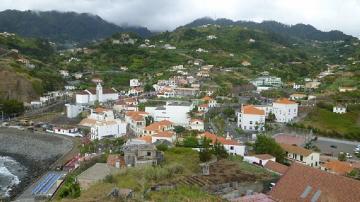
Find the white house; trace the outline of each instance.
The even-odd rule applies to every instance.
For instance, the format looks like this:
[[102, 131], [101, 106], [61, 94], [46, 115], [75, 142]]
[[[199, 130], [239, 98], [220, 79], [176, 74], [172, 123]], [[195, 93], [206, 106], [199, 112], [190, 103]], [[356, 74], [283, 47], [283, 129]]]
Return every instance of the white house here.
[[64, 77], [68, 77], [69, 76], [69, 72], [66, 70], [59, 70], [60, 75], [62, 75]]
[[198, 138], [202, 138], [204, 137], [211, 140], [211, 145], [213, 145], [217, 142], [221, 143], [224, 147], [227, 152], [231, 155], [237, 155], [244, 156], [245, 152], [245, 145], [241, 144], [240, 143], [236, 141], [231, 139], [229, 136], [225, 138], [223, 137], [221, 137], [206, 131], [202, 134], [199, 135]]
[[168, 120], [161, 120], [163, 121], [158, 121], [153, 123], [149, 125], [144, 128], [144, 135], [148, 135], [152, 136], [161, 132], [170, 131], [174, 129], [174, 123]]
[[217, 105], [217, 101], [214, 99], [208, 96], [206, 96], [202, 98], [202, 101], [206, 103], [207, 103], [209, 108], [216, 107]]
[[282, 83], [281, 78], [272, 76], [262, 76], [257, 78], [250, 82], [257, 87], [265, 86], [270, 87], [278, 87], [282, 85]]
[[75, 137], [79, 137], [82, 135], [79, 132], [78, 128], [77, 127], [67, 126], [55, 126], [57, 127], [53, 127], [53, 131], [54, 133], [68, 136]]
[[104, 102], [117, 100], [119, 96], [118, 92], [114, 89], [103, 89], [100, 83], [98, 83], [96, 87], [96, 89], [88, 89], [76, 94], [76, 103], [79, 104], [93, 104], [95, 101]]
[[208, 112], [209, 108], [209, 105], [205, 103], [203, 104], [198, 105], [198, 111], [203, 112]]
[[126, 134], [127, 130], [126, 129], [127, 124], [124, 122], [118, 119], [114, 119], [114, 114], [112, 110], [110, 110], [102, 108], [98, 108], [96, 109], [91, 111], [91, 114], [86, 118], [81, 121], [79, 125], [90, 128], [90, 133], [92, 141], [93, 140], [98, 139], [102, 139], [105, 137], [120, 137]]
[[271, 161], [275, 162], [276, 160], [277, 159], [273, 156], [268, 154], [256, 154], [258, 155], [248, 156], [244, 156], [244, 159], [243, 160], [249, 163], [254, 164], [260, 165], [263, 166], [269, 161]]
[[338, 105], [333, 107], [333, 112], [336, 113], [341, 114], [346, 113], [346, 107], [344, 106]]
[[286, 154], [286, 158], [291, 161], [293, 161], [307, 165], [312, 167], [316, 167], [316, 168], [320, 166], [319, 161], [320, 163], [320, 153], [309, 150], [298, 146], [281, 143], [280, 146], [282, 147]]
[[141, 86], [141, 82], [137, 79], [131, 79], [130, 82], [130, 87], [137, 87]]
[[97, 121], [91, 128], [91, 133], [90, 131], [91, 136], [91, 140], [99, 139], [103, 139], [105, 137], [120, 137], [126, 134], [126, 123], [120, 120], [116, 119], [112, 120], [104, 121]]
[[113, 109], [119, 112], [124, 111], [138, 111], [138, 104], [139, 104], [137, 99], [135, 98], [125, 98], [118, 101], [114, 104]]
[[190, 119], [189, 114], [188, 114], [194, 107], [191, 103], [185, 102], [172, 102], [168, 101], [165, 106], [151, 107], [145, 107], [145, 112], [149, 113], [154, 119], [154, 121], [157, 121], [168, 120], [174, 123], [175, 125], [188, 126]]
[[292, 94], [289, 96], [290, 100], [303, 100], [307, 98], [307, 96], [308, 95], [299, 93], [295, 93], [293, 94]]
[[272, 111], [276, 118], [276, 122], [285, 123], [287, 123], [293, 120], [298, 114], [298, 103], [289, 100], [285, 98], [283, 98], [276, 100], [273, 104], [273, 111]]
[[161, 131], [156, 134], [151, 136], [152, 138], [152, 143], [154, 143], [159, 140], [162, 141], [160, 140], [165, 140], [170, 142], [173, 143], [176, 141], [176, 136], [175, 132], [171, 131]]
[[200, 119], [191, 119], [189, 125], [189, 126], [191, 130], [204, 131], [204, 121]]
[[135, 134], [136, 135], [142, 135], [144, 131], [144, 129], [146, 125], [146, 118], [149, 114], [149, 113], [141, 111], [127, 111], [125, 115], [125, 121], [129, 127]]
[[265, 111], [256, 107], [252, 105], [241, 106], [241, 110], [238, 114], [238, 127], [242, 127], [240, 128], [247, 131], [264, 131], [265, 129], [264, 124], [265, 126]]

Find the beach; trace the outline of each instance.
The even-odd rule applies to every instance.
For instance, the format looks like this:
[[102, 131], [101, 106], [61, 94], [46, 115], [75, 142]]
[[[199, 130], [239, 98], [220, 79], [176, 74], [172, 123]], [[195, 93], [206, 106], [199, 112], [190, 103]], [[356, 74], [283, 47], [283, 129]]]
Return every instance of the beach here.
[[[71, 138], [58, 135], [41, 133], [34, 133], [30, 131], [6, 128], [0, 128], [0, 178], [2, 177], [2, 182], [8, 186], [9, 190], [0, 190], [3, 194], [8, 195], [5, 200], [9, 200], [14, 198], [26, 188], [31, 183], [45, 172], [49, 170], [52, 164], [74, 147]], [[4, 187], [4, 185], [0, 185], [0, 186]]]

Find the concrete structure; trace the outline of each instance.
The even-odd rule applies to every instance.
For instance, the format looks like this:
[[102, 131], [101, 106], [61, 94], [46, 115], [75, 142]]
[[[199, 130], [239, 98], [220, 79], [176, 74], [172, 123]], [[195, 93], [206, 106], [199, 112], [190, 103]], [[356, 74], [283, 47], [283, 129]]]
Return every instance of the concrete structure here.
[[110, 166], [105, 163], [97, 163], [91, 167], [83, 172], [78, 176], [77, 177], [77, 181], [79, 182], [81, 190], [85, 190], [88, 188], [92, 185], [105, 179], [106, 176], [119, 172], [119, 169], [116, 168], [112, 166]]
[[265, 111], [261, 109], [259, 109], [252, 105], [241, 106], [241, 110], [238, 114], [238, 124], [237, 122], [238, 127], [242, 127], [240, 128], [247, 131], [264, 131], [265, 129]]
[[157, 121], [168, 120], [174, 123], [175, 125], [188, 126], [190, 119], [189, 114], [188, 114], [194, 107], [191, 103], [185, 102], [167, 102], [166, 105], [162, 106], [154, 107], [145, 107], [145, 112], [149, 113], [154, 119], [154, 121]]
[[292, 94], [289, 96], [290, 100], [303, 100], [307, 98], [307, 95], [305, 94], [296, 93]]
[[66, 112], [67, 118], [76, 118], [84, 109], [84, 107], [80, 105], [65, 104], [66, 108]]
[[262, 76], [257, 78], [250, 82], [257, 87], [263, 86], [274, 87], [280, 87], [282, 84], [281, 78], [272, 76]]
[[54, 133], [68, 136], [75, 137], [80, 137], [81, 135], [78, 128], [73, 126], [56, 126], [52, 128]]
[[292, 162], [296, 162], [304, 164], [309, 166], [318, 168], [320, 166], [319, 161], [320, 163], [320, 153], [316, 152], [297, 146], [285, 144], [280, 144], [280, 145], [286, 153], [286, 158]]
[[285, 98], [281, 98], [283, 99], [279, 99], [273, 103], [273, 109], [272, 111], [276, 118], [276, 122], [287, 123], [292, 121], [298, 114], [298, 103], [291, 101]]
[[127, 144], [122, 147], [122, 151], [124, 152], [124, 157], [125, 163], [127, 167], [133, 167], [146, 166], [157, 165], [162, 159], [162, 153], [157, 151], [155, 145], [151, 144]]
[[208, 104], [208, 107], [211, 108], [212, 108], [217, 106], [217, 101], [214, 99], [208, 96], [206, 96], [201, 99], [204, 103]]
[[137, 99], [135, 98], [125, 98], [118, 101], [114, 104], [113, 109], [119, 112], [126, 111], [124, 112], [131, 111], [138, 111], [138, 105], [139, 103]]

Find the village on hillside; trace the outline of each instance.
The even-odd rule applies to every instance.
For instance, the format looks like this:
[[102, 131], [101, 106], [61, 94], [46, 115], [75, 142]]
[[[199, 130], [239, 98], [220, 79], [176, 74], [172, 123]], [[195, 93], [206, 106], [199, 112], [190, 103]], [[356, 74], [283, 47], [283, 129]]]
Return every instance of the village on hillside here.
[[[57, 199], [81, 195], [85, 201], [96, 196], [99, 200], [118, 198], [140, 200], [147, 196], [155, 198], [168, 193], [170, 198], [172, 190], [181, 190], [188, 192], [193, 187], [210, 200], [225, 199], [231, 201], [320, 201], [328, 197], [350, 201], [356, 201], [360, 196], [355, 190], [360, 189], [360, 146], [353, 142], [324, 136], [315, 128], [304, 126], [311, 110], [320, 106], [324, 96], [317, 90], [327, 76], [335, 74], [340, 66], [330, 66], [315, 78], [307, 78], [300, 83], [286, 83], [265, 71], [227, 95], [223, 95], [217, 84], [211, 85], [212, 75], [231, 72], [234, 70], [206, 64], [204, 60], [196, 59], [187, 64], [169, 67], [168, 71], [175, 75], [165, 79], [160, 79], [150, 86], [140, 78], [130, 78], [127, 89], [105, 88], [103, 79], [96, 74], [70, 73], [66, 70], [58, 71], [68, 81], [63, 90], [49, 92], [28, 104], [27, 116], [18, 121], [4, 122], [2, 126], [46, 134], [55, 134], [69, 137], [74, 140], [78, 151], [59, 164], [56, 169], [50, 170], [27, 189], [19, 198], [24, 199]], [[357, 103], [352, 100], [346, 100], [323, 108], [330, 108], [329, 114], [340, 115], [348, 113], [348, 108]], [[92, 87], [79, 90], [72, 82], [86, 78], [91, 81]], [[277, 89], [287, 89], [289, 95], [275, 96], [265, 92], [276, 92]], [[41, 116], [54, 109], [60, 109], [60, 114]], [[140, 48], [151, 48], [150, 41], [146, 39]], [[357, 90], [349, 87], [339, 87], [338, 92]], [[245, 66], [252, 65], [245, 60], [241, 65]], [[170, 51], [176, 47], [163, 46]], [[209, 40], [217, 39], [215, 36], [208, 36]], [[125, 38], [129, 43], [133, 43], [130, 38]], [[114, 44], [125, 43], [113, 40]]]

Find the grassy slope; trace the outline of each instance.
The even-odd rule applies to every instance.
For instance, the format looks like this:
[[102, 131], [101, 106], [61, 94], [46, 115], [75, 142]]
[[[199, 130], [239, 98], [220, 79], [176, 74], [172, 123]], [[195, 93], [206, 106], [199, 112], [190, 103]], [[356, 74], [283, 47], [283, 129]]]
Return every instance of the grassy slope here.
[[333, 130], [341, 134], [352, 133], [359, 133], [360, 129], [359, 116], [359, 112], [357, 111], [353, 112], [349, 112], [345, 114], [337, 114], [321, 108], [317, 108], [309, 114], [305, 119], [303, 122], [306, 126], [312, 126], [321, 130], [328, 131], [333, 131]]

